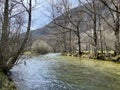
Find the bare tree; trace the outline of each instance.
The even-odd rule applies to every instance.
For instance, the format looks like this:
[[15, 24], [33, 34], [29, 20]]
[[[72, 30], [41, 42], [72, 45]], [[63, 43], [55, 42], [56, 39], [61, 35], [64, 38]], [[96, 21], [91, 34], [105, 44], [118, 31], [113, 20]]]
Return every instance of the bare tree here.
[[[4, 7], [4, 11], [2, 27], [1, 39], [0, 46], [0, 67], [5, 73], [6, 74], [13, 66], [22, 52], [23, 52], [25, 45], [28, 39], [31, 25], [31, 20], [32, 4], [32, 0], [29, 0], [28, 7], [28, 9], [25, 5], [23, 1], [24, 0], [18, 1], [17, 0], [15, 1], [5, 0]], [[16, 14], [12, 15], [11, 13], [13, 8], [16, 4], [18, 4], [22, 6], [22, 8], [23, 6], [25, 10], [24, 11], [27, 11], [28, 15], [28, 22], [27, 29], [24, 40], [23, 40], [21, 44], [18, 45], [20, 46], [16, 48], [15, 52], [11, 54], [11, 48], [12, 50], [14, 49], [10, 47], [12, 46], [8, 46], [14, 44], [15, 47], [18, 41], [17, 40], [20, 40], [19, 37], [20, 33], [19, 29], [20, 30], [22, 24], [21, 20], [23, 19], [19, 17], [21, 17], [22, 16], [18, 16], [21, 14], [21, 11]], [[10, 20], [13, 20], [10, 18], [14, 17], [14, 19], [17, 15], [16, 21], [15, 19], [16, 24], [17, 22], [16, 27], [17, 25], [16, 30], [17, 28], [16, 33], [13, 34], [13, 33], [10, 29], [10, 27], [13, 25], [10, 25]], [[15, 43], [9, 44], [11, 43], [10, 41], [12, 40], [12, 43], [14, 39], [15, 40], [14, 42]], [[11, 6], [11, 9], [10, 7], [11, 3], [13, 3], [14, 2], [15, 4]], [[23, 14], [23, 10], [22, 12]], [[10, 33], [12, 32], [12, 34]], [[16, 40], [15, 39], [18, 39]]]
[[[83, 17], [82, 19], [83, 13], [81, 12], [76, 13], [77, 17], [76, 15], [75, 17], [71, 14], [75, 12], [71, 12], [71, 10], [69, 2], [68, 2], [64, 0], [62, 0], [59, 5], [62, 5], [60, 6], [59, 6], [53, 3], [52, 6], [54, 8], [53, 11], [54, 9], [53, 14], [55, 15], [53, 15], [55, 18], [56, 13], [60, 13], [59, 14], [63, 16], [61, 17], [60, 15], [58, 18], [54, 19], [54, 23], [59, 27], [64, 30], [63, 33], [68, 32], [74, 32], [77, 37], [78, 41], [78, 47], [79, 55], [83, 54], [82, 53], [81, 46], [81, 35], [80, 37], [81, 31], [80, 32], [81, 27], [80, 29], [81, 22], [83, 22]], [[54, 12], [55, 10], [55, 14]], [[79, 17], [81, 18], [78, 18]]]
[[120, 49], [119, 45], [120, 47], [120, 42], [119, 37], [120, 39], [119, 35], [120, 37], [120, 22], [119, 24], [120, 20], [120, 0], [107, 0], [109, 1], [103, 0], [99, 0], [102, 4], [103, 2], [103, 6], [104, 5], [107, 7], [110, 14], [112, 18], [113, 23], [111, 25], [111, 22], [108, 22], [107, 19], [106, 21], [104, 17], [105, 22], [109, 25], [114, 32], [115, 38], [115, 55], [119, 55], [120, 53]]
[[92, 36], [94, 43], [93, 44], [94, 48], [93, 46], [94, 50], [94, 55], [96, 59], [97, 56], [97, 50], [98, 46], [97, 39], [98, 41], [97, 32], [97, 11], [96, 6], [97, 8], [96, 3], [96, 1], [94, 0], [84, 0], [88, 3], [86, 5], [82, 0], [78, 0], [80, 4], [81, 5], [86, 9], [81, 10], [81, 12], [83, 12], [87, 14], [89, 16], [93, 22], [93, 38]]

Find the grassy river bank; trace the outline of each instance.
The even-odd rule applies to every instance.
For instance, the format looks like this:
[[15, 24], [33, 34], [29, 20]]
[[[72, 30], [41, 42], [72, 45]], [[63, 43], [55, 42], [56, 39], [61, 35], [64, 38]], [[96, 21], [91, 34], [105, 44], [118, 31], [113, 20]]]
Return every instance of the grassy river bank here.
[[0, 72], [0, 90], [16, 90], [16, 87], [14, 83], [12, 82], [14, 81], [10, 81], [6, 75], [5, 76], [3, 72]]

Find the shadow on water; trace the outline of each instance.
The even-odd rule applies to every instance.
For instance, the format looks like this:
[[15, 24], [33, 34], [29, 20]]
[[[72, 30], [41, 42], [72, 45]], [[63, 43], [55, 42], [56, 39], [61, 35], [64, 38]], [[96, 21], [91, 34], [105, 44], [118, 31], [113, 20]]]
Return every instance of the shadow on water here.
[[12, 78], [16, 84], [18, 88], [18, 90], [120, 90], [120, 64], [118, 64], [111, 62], [104, 61], [90, 60], [80, 60], [79, 58], [65, 57], [59, 55], [61, 54], [54, 54], [50, 53], [52, 54], [43, 55], [31, 58], [26, 60], [26, 59], [21, 60], [21, 63], [17, 65], [11, 70], [12, 74]]

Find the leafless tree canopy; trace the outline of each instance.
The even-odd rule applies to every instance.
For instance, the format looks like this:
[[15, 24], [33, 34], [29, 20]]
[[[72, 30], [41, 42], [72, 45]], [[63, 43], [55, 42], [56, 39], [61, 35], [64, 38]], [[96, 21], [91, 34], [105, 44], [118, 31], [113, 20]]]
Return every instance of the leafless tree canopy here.
[[[77, 44], [77, 47], [78, 51], [80, 56], [85, 48], [83, 50], [83, 46], [84, 47], [89, 48], [90, 52], [92, 50], [95, 57], [99, 56], [98, 55], [98, 51], [100, 51], [103, 53], [105, 52], [103, 51], [114, 50], [116, 55], [119, 55], [120, 53], [120, 48], [119, 50], [120, 42], [119, 38], [120, 20], [120, 1], [118, 0], [83, 0], [85, 1], [79, 0], [75, 0], [79, 2], [79, 7], [76, 8], [78, 9], [71, 9], [72, 6], [71, 5], [69, 2], [69, 0], [68, 1], [64, 0], [62, 0], [58, 2], [57, 3], [52, 0], [51, 4], [50, 4], [52, 8], [52, 15], [53, 19], [56, 29], [58, 39], [61, 39], [61, 42], [63, 42], [63, 51], [66, 52], [72, 52], [75, 50], [71, 51], [72, 45], [74, 43], [74, 46]], [[108, 38], [108, 36], [106, 36], [108, 32], [111, 34], [114, 39]], [[109, 43], [109, 42], [113, 45], [112, 48]], [[86, 42], [85, 39], [84, 39], [86, 36]], [[76, 40], [77, 39], [77, 42], [75, 44]], [[76, 38], [74, 38], [73, 37], [73, 36], [76, 37]], [[112, 34], [113, 32], [114, 34], [114, 35]], [[70, 44], [70, 48], [69, 46]], [[114, 45], [113, 44], [114, 42]]]
[[[24, 47], [28, 39], [31, 25], [31, 18], [32, 4], [32, 0], [28, 0], [28, 2], [26, 3], [24, 3], [24, 0], [3, 0], [1, 1], [0, 2], [0, 10], [1, 8], [0, 15], [0, 20], [1, 18], [0, 27], [0, 33], [1, 31], [0, 38], [1, 38], [0, 45], [0, 68], [4, 70], [3, 71], [7, 72], [15, 63], [20, 55], [24, 49]], [[23, 39], [22, 41], [20, 35], [22, 31], [22, 27], [23, 28], [25, 23], [28, 23], [27, 24], [26, 33], [24, 38]], [[25, 19], [25, 14], [27, 14], [28, 21], [26, 22]]]

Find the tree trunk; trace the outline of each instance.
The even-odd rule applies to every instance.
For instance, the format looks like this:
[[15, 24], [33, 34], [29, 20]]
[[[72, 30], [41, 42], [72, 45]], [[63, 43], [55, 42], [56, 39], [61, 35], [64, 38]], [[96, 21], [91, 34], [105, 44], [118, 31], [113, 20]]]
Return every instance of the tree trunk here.
[[89, 51], [89, 55], [91, 52], [91, 40], [89, 38], [88, 45], [89, 48], [88, 49]]
[[99, 24], [100, 36], [100, 46], [101, 52], [103, 55], [103, 40], [101, 27], [101, 21], [100, 19]]
[[115, 32], [115, 55], [119, 55], [120, 53], [120, 48], [119, 35], [119, 30]]
[[32, 0], [29, 0], [29, 4], [28, 17], [29, 15], [28, 20], [28, 26], [27, 24], [28, 28], [27, 26], [27, 31], [25, 35], [25, 37], [23, 41], [21, 46], [17, 52], [10, 61], [7, 66], [8, 69], [10, 70], [12, 68], [19, 56], [23, 51], [29, 37], [29, 35], [31, 27], [31, 20], [32, 14], [31, 16], [32, 10]]
[[72, 41], [71, 43], [72, 39], [71, 37], [72, 33], [71, 35], [72, 32], [70, 30], [70, 36], [69, 37], [70, 41], [68, 42], [70, 42], [70, 46], [69, 51], [71, 54], [72, 50]]
[[6, 67], [7, 59], [6, 60], [7, 56], [6, 58], [7, 54], [6, 51], [7, 53], [8, 44], [8, 36], [9, 38], [8, 33], [8, 25], [9, 21], [8, 17], [9, 5], [9, 0], [5, 0], [4, 9], [4, 17], [2, 25], [2, 33], [1, 38], [0, 51], [0, 69], [2, 69], [2, 70]]
[[93, 0], [93, 11], [94, 9], [93, 18], [94, 16], [93, 25], [93, 31], [94, 43], [94, 55], [96, 59], [97, 57], [97, 29], [96, 31], [97, 24], [96, 26], [97, 19], [96, 14], [97, 16], [96, 12], [97, 14], [96, 10], [95, 1]]
[[[115, 55], [120, 55], [120, 43], [119, 39], [120, 29], [119, 31], [120, 27], [120, 23], [119, 25], [120, 20], [119, 17], [120, 19], [120, 14], [117, 12], [116, 13], [116, 20], [115, 33]], [[116, 7], [116, 11], [120, 11], [119, 10], [119, 8], [118, 7], [120, 6]]]
[[78, 42], [78, 51], [79, 49], [78, 53], [79, 51], [79, 56], [83, 55], [82, 54], [81, 47], [81, 40], [79, 28], [77, 30]]
[[64, 47], [64, 48], [63, 52], [66, 53], [67, 52], [67, 48], [66, 37], [66, 32], [63, 33], [63, 37], [64, 41], [63, 39]]

